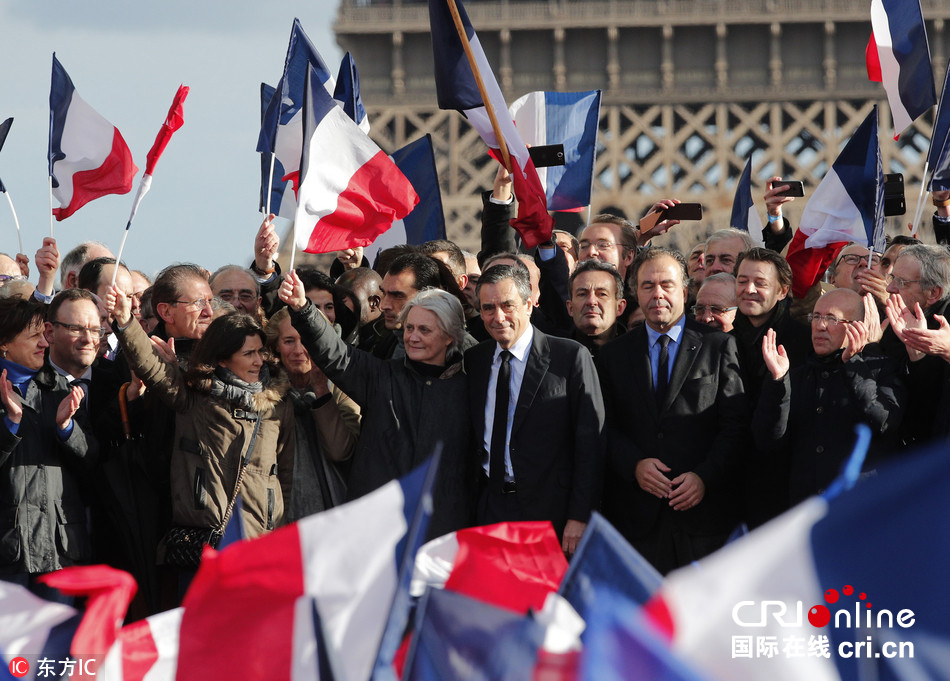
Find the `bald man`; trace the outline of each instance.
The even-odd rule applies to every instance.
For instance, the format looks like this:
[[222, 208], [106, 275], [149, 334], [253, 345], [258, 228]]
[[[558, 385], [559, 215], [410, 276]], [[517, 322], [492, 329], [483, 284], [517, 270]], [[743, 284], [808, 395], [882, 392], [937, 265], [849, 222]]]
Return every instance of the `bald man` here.
[[907, 392], [899, 376], [897, 363], [888, 357], [864, 356], [860, 353], [868, 339], [868, 328], [864, 320], [874, 302], [870, 294], [863, 298], [850, 289], [837, 289], [822, 295], [810, 316], [813, 353], [806, 363], [790, 368], [784, 348], [777, 344], [774, 330], [769, 329], [763, 341], [762, 354], [770, 375], [764, 383], [752, 423], [757, 448], [785, 458], [787, 479], [783, 483], [788, 495], [786, 509], [825, 490], [839, 472], [854, 446], [854, 426], [863, 422], [872, 429], [872, 441], [864, 468], [871, 469], [884, 456], [896, 449], [896, 441]]

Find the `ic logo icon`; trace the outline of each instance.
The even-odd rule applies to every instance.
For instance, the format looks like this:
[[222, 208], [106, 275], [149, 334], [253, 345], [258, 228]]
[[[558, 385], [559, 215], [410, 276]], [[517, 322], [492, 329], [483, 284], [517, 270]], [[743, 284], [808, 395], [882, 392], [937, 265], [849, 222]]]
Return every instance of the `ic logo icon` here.
[[11, 660], [9, 664], [9, 670], [12, 676], [19, 678], [26, 676], [30, 671], [29, 663], [24, 657], [16, 657]]

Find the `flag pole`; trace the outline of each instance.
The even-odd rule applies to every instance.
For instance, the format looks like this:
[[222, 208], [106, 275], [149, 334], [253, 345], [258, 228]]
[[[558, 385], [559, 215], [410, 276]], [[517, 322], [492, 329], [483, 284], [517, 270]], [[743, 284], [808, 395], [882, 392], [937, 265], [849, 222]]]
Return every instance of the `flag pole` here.
[[446, 0], [463, 48], [474, 76], [478, 89], [493, 129], [506, 170], [513, 171], [506, 142], [502, 133], [489, 97], [486, 91], [483, 80], [478, 69], [467, 35], [456, 5], [455, 0]]
[[922, 216], [923, 208], [923, 203], [925, 199], [925, 188], [928, 183], [929, 160], [925, 162], [923, 175], [922, 176], [922, 182], [914, 214], [914, 221], [911, 227], [911, 235], [916, 239], [917, 235], [919, 222]]
[[9, 191], [4, 191], [6, 196], [11, 210], [17, 231], [19, 248], [19, 253], [23, 253], [22, 235], [16, 212]]
[[293, 271], [294, 267], [295, 255], [296, 248], [297, 226], [297, 221], [295, 218], [292, 230], [291, 257], [290, 262], [290, 266], [289, 271]]
[[53, 178], [51, 174], [49, 177], [49, 190], [50, 228], [50, 237], [53, 238], [54, 237], [53, 230], [53, 188], [52, 184]]
[[265, 215], [269, 215], [271, 212], [271, 197], [273, 185], [273, 175], [275, 164], [275, 159], [276, 155], [273, 150], [270, 155], [270, 168], [268, 178], [268, 186], [266, 198], [266, 210]]

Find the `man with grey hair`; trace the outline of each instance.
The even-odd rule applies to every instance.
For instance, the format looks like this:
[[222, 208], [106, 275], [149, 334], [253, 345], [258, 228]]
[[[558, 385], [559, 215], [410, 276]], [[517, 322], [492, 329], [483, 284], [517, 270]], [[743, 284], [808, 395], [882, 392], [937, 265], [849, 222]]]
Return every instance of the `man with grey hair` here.
[[78, 275], [83, 266], [90, 261], [101, 257], [114, 258], [113, 254], [106, 245], [96, 241], [87, 241], [81, 243], [68, 252], [62, 259], [60, 267], [60, 282], [61, 290], [78, 287]]
[[225, 265], [214, 272], [209, 279], [209, 283], [212, 293], [215, 297], [231, 304], [239, 311], [250, 315], [259, 321], [263, 320], [261, 305], [261, 284], [251, 271], [239, 265]]
[[595, 358], [601, 347], [609, 341], [626, 331], [626, 327], [616, 321], [618, 316], [623, 313], [626, 304], [623, 281], [616, 269], [611, 265], [597, 260], [589, 259], [581, 262], [574, 271], [569, 281], [570, 298], [567, 302], [567, 309], [573, 319], [574, 327], [571, 337], [586, 347]]
[[599, 383], [590, 353], [574, 341], [548, 336], [531, 325], [530, 317], [533, 309], [530, 282], [523, 269], [498, 264], [483, 271], [477, 289], [482, 320], [492, 338], [465, 352], [465, 364], [468, 375], [472, 425], [475, 436], [475, 461], [479, 474], [479, 494], [475, 522], [480, 525], [509, 521], [548, 520], [553, 524], [566, 553], [572, 554], [599, 499], [603, 462], [604, 412]]
[[705, 277], [710, 276], [719, 272], [734, 273], [739, 254], [752, 248], [754, 244], [748, 232], [733, 228], [728, 228], [715, 231], [707, 238], [704, 253], [704, 261]]
[[697, 293], [692, 312], [696, 320], [720, 330], [729, 333], [733, 328], [738, 308], [736, 278], [731, 274], [720, 272], [705, 278]]

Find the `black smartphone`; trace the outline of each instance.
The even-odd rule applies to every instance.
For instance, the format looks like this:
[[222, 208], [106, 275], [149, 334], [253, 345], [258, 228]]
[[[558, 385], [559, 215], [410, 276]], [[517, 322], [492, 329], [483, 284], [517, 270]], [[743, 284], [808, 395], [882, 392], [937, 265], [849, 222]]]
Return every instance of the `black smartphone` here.
[[703, 212], [702, 204], [698, 203], [680, 203], [664, 210], [659, 219], [661, 220], [674, 219], [683, 221], [688, 220], [698, 221], [702, 220]]
[[789, 185], [788, 189], [782, 192], [778, 192], [775, 196], [790, 197], [804, 197], [804, 185], [802, 181], [792, 180], [782, 180], [772, 184], [779, 185]]
[[884, 216], [891, 216], [904, 215], [906, 211], [903, 174], [899, 173], [885, 174], [884, 191]]
[[555, 145], [533, 146], [528, 149], [531, 158], [536, 168], [566, 165], [565, 164], [564, 148], [563, 144], [553, 144]]

